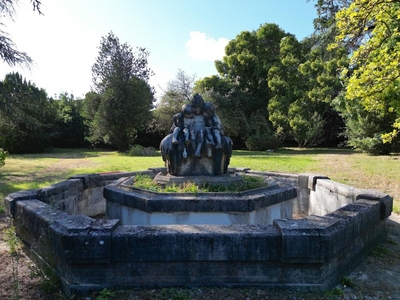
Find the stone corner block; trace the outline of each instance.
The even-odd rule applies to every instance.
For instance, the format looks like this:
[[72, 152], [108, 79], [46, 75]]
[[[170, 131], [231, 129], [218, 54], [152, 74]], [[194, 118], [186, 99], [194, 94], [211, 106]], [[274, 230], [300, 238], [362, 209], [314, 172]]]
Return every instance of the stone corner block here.
[[69, 262], [78, 264], [93, 263], [109, 263], [111, 260], [112, 243], [111, 238], [112, 232], [119, 226], [119, 220], [112, 219], [106, 220], [107, 219], [96, 220], [83, 215], [69, 216], [55, 220], [52, 227], [54, 233], [53, 240], [53, 244], [57, 253]]
[[93, 183], [96, 182], [100, 182], [101, 180], [101, 176], [98, 174], [93, 173], [91, 174], [81, 174], [70, 177], [69, 179], [76, 179], [81, 180], [85, 190], [91, 187], [92, 187]]
[[4, 204], [6, 213], [8, 216], [13, 218], [15, 213], [15, 206], [17, 201], [30, 200], [36, 199], [37, 198], [38, 190], [23, 190], [7, 195], [4, 200]]
[[323, 245], [321, 245], [320, 233], [320, 229], [316, 227], [305, 219], [293, 220], [286, 220], [276, 219], [273, 224], [278, 228], [281, 233], [282, 241], [282, 255], [281, 259], [283, 263], [323, 263], [326, 259], [323, 255]]
[[358, 200], [362, 199], [375, 201], [379, 201], [381, 205], [380, 220], [384, 220], [390, 216], [393, 209], [393, 198], [387, 194], [384, 193], [376, 190], [370, 189], [365, 189], [363, 190], [359, 190], [359, 192], [355, 195], [355, 199]]
[[327, 179], [329, 180], [330, 178], [324, 175], [317, 174], [301, 173], [298, 177], [298, 184], [299, 188], [307, 188], [310, 190], [311, 190], [315, 191], [315, 187], [318, 179]]

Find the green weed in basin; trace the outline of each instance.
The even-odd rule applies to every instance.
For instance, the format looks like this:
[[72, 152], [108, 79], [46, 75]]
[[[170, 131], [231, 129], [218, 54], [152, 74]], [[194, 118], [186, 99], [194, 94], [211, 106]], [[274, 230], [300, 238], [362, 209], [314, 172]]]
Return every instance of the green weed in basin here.
[[135, 177], [133, 184], [133, 187], [158, 192], [192, 193], [197, 194], [201, 192], [239, 192], [248, 190], [267, 186], [267, 184], [263, 178], [259, 177], [243, 176], [243, 183], [240, 184], [236, 183], [227, 185], [211, 184], [207, 183], [203, 185], [196, 185], [195, 183], [189, 182], [184, 183], [181, 185], [174, 184], [164, 187], [156, 184], [150, 176], [138, 174]]

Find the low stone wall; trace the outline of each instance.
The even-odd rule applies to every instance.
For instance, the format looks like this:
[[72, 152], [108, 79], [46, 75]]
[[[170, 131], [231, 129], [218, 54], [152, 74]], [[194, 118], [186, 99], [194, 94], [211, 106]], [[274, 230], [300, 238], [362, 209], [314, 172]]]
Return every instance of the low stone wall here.
[[[146, 226], [121, 225], [118, 219], [94, 219], [84, 215], [73, 215], [56, 208], [65, 208], [69, 211], [78, 212], [89, 205], [83, 205], [83, 194], [91, 194], [87, 189], [100, 188], [123, 176], [129, 176], [133, 173], [120, 174], [98, 174], [74, 177], [63, 183], [44, 189], [14, 193], [5, 198], [6, 211], [12, 217], [16, 231], [27, 246], [29, 255], [40, 265], [50, 267], [60, 279], [67, 294], [80, 293], [108, 288], [162, 287], [175, 286], [225, 286], [232, 287], [257, 286], [308, 291], [329, 289], [337, 285], [341, 277], [351, 272], [386, 235], [384, 220], [391, 214], [393, 200], [390, 196], [374, 191], [355, 189], [329, 180], [322, 176], [308, 175], [275, 174], [275, 178], [282, 177], [281, 182], [293, 182], [298, 190], [298, 196], [293, 205], [304, 210], [319, 210], [317, 203], [324, 202], [330, 203], [336, 198], [338, 203], [326, 210], [331, 212], [320, 216], [314, 215], [294, 220], [275, 220], [273, 225], [180, 225]], [[340, 205], [346, 201], [350, 203], [337, 209], [335, 205]]]

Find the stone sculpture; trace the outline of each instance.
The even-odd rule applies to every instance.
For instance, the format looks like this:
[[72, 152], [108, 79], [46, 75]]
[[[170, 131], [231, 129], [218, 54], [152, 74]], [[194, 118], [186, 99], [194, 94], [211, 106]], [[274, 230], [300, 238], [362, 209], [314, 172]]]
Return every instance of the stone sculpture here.
[[170, 134], [161, 141], [160, 146], [163, 161], [165, 162], [168, 173], [172, 175], [181, 176], [206, 175], [219, 175], [227, 172], [227, 170], [232, 152], [232, 140], [228, 137], [224, 135], [223, 127], [219, 118], [215, 113], [215, 109], [213, 103], [205, 102], [199, 94], [195, 94], [190, 103], [183, 105], [182, 110], [172, 117], [173, 123]]

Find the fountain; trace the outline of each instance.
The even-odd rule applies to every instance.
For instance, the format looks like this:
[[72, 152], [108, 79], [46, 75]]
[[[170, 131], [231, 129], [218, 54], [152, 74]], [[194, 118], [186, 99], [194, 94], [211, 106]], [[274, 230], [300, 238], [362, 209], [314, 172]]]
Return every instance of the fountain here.
[[[292, 215], [291, 203], [296, 196], [296, 189], [290, 186], [277, 184], [270, 178], [265, 178], [265, 187], [240, 193], [168, 193], [159, 193], [138, 189], [132, 186], [136, 178], [131, 178], [106, 187], [103, 195], [107, 200], [107, 219], [119, 219], [122, 225], [191, 225], [198, 224], [221, 225], [246, 224], [250, 225], [261, 224], [272, 224], [274, 219], [291, 219]], [[160, 172], [154, 176], [154, 181], [160, 185], [183, 184], [188, 183], [216, 185], [242, 184], [243, 176], [251, 175], [232, 171], [228, 172], [228, 166], [232, 152], [232, 142], [230, 138], [225, 136], [221, 122], [215, 111], [213, 104], [205, 102], [201, 96], [196, 94], [190, 103], [183, 105], [182, 111], [174, 115], [171, 133], [162, 140], [160, 146], [162, 157], [166, 166], [166, 171]], [[254, 174], [251, 176], [265, 177]]]
[[[277, 289], [308, 291], [323, 291], [335, 287], [342, 277], [353, 271], [386, 236], [385, 219], [392, 213], [393, 198], [379, 191], [359, 189], [333, 181], [322, 175], [261, 172], [243, 168], [228, 168], [233, 142], [211, 123], [215, 113], [202, 118], [198, 111], [193, 113], [196, 120], [185, 120], [178, 114], [175, 119], [180, 119], [172, 133], [162, 140], [161, 149], [165, 167], [136, 172], [121, 172], [72, 176], [67, 180], [45, 188], [13, 193], [4, 198], [6, 211], [13, 220], [16, 232], [24, 242], [28, 256], [52, 276], [58, 277], [66, 294], [82, 294], [106, 288], [144, 288], [182, 286], [188, 287], [203, 286], [245, 287], [256, 286]], [[224, 184], [239, 184], [242, 176], [256, 176], [267, 182], [267, 186], [242, 192], [222, 193], [161, 193], [135, 188], [132, 184], [138, 174], [150, 176], [162, 185], [175, 184], [188, 180], [198, 183], [214, 181]], [[208, 106], [203, 103], [201, 107], [206, 111]]]

